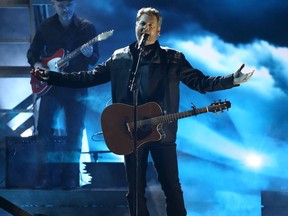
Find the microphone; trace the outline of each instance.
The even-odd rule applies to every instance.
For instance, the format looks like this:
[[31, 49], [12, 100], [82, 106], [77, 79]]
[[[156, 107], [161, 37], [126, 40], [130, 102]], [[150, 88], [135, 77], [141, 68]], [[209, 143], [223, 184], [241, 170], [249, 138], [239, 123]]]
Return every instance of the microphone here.
[[145, 45], [146, 42], [149, 36], [149, 34], [145, 33], [143, 34], [142, 35], [140, 41], [138, 43], [138, 49], [142, 50]]

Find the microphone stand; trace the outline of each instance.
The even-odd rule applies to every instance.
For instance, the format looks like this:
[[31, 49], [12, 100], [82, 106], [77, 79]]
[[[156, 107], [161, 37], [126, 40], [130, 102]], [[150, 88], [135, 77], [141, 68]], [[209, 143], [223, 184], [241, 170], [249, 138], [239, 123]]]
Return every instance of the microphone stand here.
[[[142, 58], [144, 49], [143, 40], [144, 35], [138, 48], [139, 50], [139, 54], [136, 66], [134, 72], [132, 72], [132, 76], [130, 81], [129, 88], [130, 92], [133, 92], [133, 106], [134, 116], [133, 114], [134, 122], [134, 130], [133, 143], [134, 141], [133, 150], [133, 170], [134, 174], [133, 185], [134, 189], [133, 191], [134, 195], [133, 206], [133, 216], [137, 216], [138, 214], [138, 150], [137, 146], [138, 134], [138, 127], [137, 123], [138, 119], [138, 109], [137, 111], [138, 103], [138, 95], [139, 89], [137, 85], [137, 81], [136, 79], [140, 62]], [[145, 40], [144, 43], [145, 45]], [[140, 45], [142, 44], [143, 46]]]

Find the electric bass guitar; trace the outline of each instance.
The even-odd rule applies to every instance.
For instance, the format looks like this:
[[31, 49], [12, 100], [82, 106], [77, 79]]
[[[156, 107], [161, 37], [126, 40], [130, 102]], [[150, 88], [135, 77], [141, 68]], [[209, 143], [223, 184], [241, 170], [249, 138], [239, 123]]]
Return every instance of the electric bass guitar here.
[[[167, 123], [175, 121], [179, 119], [204, 113], [211, 112], [218, 113], [219, 111], [223, 112], [226, 108], [228, 110], [231, 106], [230, 102], [225, 100], [224, 102], [213, 103], [209, 106], [196, 109], [194, 105], [191, 110], [177, 113], [164, 115], [160, 105], [154, 102], [150, 102], [143, 105], [138, 106], [137, 113], [138, 113], [137, 128], [137, 140], [136, 147], [138, 148], [148, 142], [155, 141], [159, 141], [165, 137], [165, 134], [162, 128], [163, 123]], [[126, 155], [134, 151], [134, 136], [135, 132], [134, 123], [134, 106], [119, 103], [115, 103], [105, 108], [102, 113], [101, 118], [101, 123], [104, 139], [109, 150], [114, 153], [120, 155]]]
[[[69, 61], [77, 56], [81, 53], [81, 48], [84, 46], [88, 45], [92, 45], [98, 42], [106, 39], [112, 35], [114, 31], [115, 30], [109, 30], [111, 31], [104, 32], [98, 35], [83, 45], [79, 47], [73, 51], [67, 54], [66, 54], [64, 49], [60, 49], [55, 52], [55, 54], [50, 57], [43, 58], [41, 61], [49, 70], [58, 72], [63, 71], [64, 68], [68, 66]], [[38, 80], [34, 75], [31, 75], [31, 79], [30, 82], [32, 90], [33, 93], [37, 94], [38, 97], [43, 95], [49, 91], [52, 86], [47, 84], [46, 82]]]

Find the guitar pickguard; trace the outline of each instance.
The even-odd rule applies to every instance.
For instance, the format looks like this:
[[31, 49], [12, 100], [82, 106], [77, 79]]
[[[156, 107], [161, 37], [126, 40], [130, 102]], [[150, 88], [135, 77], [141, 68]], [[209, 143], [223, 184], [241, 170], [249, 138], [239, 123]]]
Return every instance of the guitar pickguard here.
[[47, 62], [47, 67], [52, 71], [54, 71], [59, 72], [60, 70], [58, 67], [57, 62], [62, 58], [57, 57], [57, 58], [52, 59]]

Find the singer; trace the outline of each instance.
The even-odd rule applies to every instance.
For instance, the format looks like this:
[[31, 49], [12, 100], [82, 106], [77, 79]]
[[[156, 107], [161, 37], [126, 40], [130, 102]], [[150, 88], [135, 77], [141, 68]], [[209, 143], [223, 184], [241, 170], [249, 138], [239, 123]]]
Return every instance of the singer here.
[[[59, 85], [72, 88], [93, 86], [105, 83], [111, 81], [112, 93], [112, 102], [133, 105], [133, 94], [129, 91], [128, 87], [131, 74], [135, 69], [140, 50], [143, 46], [143, 57], [138, 69], [139, 71], [136, 84], [138, 85], [139, 93], [138, 101], [140, 106], [150, 102], [157, 102], [161, 107], [164, 113], [177, 113], [179, 108], [180, 92], [180, 82], [184, 83], [188, 87], [203, 94], [209, 92], [229, 89], [237, 86], [249, 80], [253, 74], [253, 71], [249, 73], [242, 73], [243, 65], [236, 72], [221, 76], [208, 76], [192, 66], [186, 59], [183, 53], [170, 48], [160, 46], [158, 39], [161, 30], [162, 18], [159, 11], [154, 8], [141, 8], [137, 13], [136, 20], [135, 32], [137, 40], [123, 48], [116, 50], [108, 60], [97, 66], [91, 71], [86, 71], [70, 73], [58, 73], [49, 71], [48, 74], [44, 74], [42, 70], [37, 69], [30, 72], [39, 77], [43, 76], [48, 77], [48, 84]], [[145, 191], [146, 183], [146, 171], [148, 164], [148, 155], [151, 154], [156, 169], [158, 174], [158, 179], [162, 186], [166, 199], [166, 210], [168, 216], [183, 216], [187, 215], [184, 203], [181, 185], [179, 180], [177, 158], [176, 144], [177, 122], [163, 123], [163, 130], [167, 136], [161, 140], [146, 143], [138, 149], [138, 156], [137, 158], [139, 171], [137, 176], [138, 180], [137, 188], [139, 192], [137, 205], [138, 213], [136, 216], [148, 216], [149, 212], [146, 205]], [[135, 216], [133, 209], [134, 193], [133, 181], [135, 176], [133, 164], [133, 154], [129, 154], [125, 156], [125, 166], [127, 174], [129, 192], [128, 190], [127, 198], [131, 212], [131, 215]], [[124, 145], [123, 141], [119, 138], [119, 146]]]

